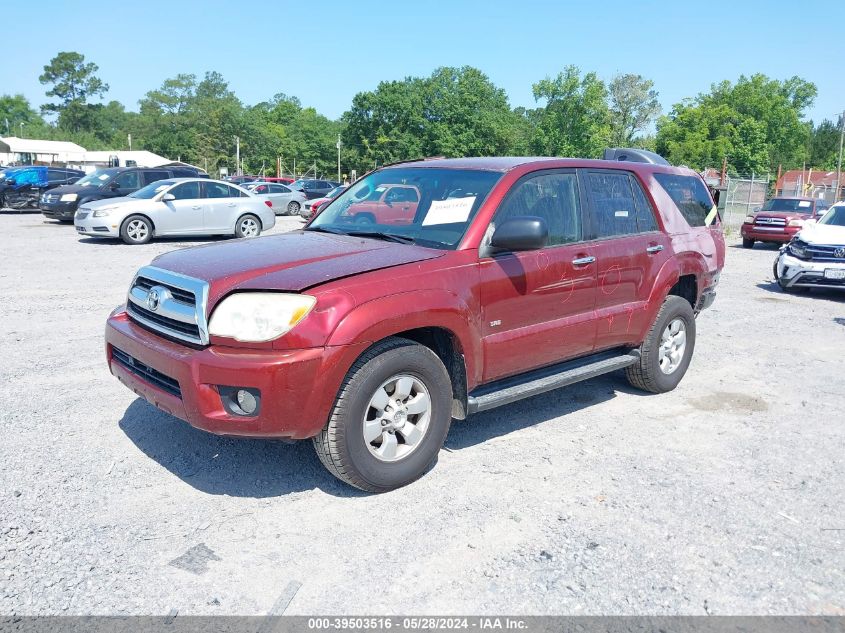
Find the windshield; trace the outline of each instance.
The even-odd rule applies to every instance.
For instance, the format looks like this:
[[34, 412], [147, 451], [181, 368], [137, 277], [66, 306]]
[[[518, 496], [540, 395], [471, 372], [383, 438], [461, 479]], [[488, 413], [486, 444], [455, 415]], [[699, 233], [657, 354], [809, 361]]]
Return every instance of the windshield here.
[[835, 206], [830, 208], [826, 214], [820, 219], [818, 223], [827, 225], [845, 227], [845, 206]]
[[314, 219], [306, 230], [322, 230], [328, 232], [351, 234], [358, 232], [376, 233], [397, 236], [424, 246], [448, 249], [455, 248], [492, 187], [503, 175], [499, 172], [472, 170], [410, 167], [406, 168], [390, 168], [375, 172], [352, 185]]
[[774, 198], [766, 202], [762, 208], [762, 211], [787, 212], [812, 213], [812, 201], [808, 200], [781, 198]]
[[129, 194], [128, 197], [140, 199], [151, 199], [164, 190], [174, 184], [174, 181], [168, 180], [161, 180], [152, 183], [133, 193]]
[[94, 172], [78, 180], [75, 184], [81, 186], [100, 186], [111, 178], [117, 173], [117, 169], [99, 169]]

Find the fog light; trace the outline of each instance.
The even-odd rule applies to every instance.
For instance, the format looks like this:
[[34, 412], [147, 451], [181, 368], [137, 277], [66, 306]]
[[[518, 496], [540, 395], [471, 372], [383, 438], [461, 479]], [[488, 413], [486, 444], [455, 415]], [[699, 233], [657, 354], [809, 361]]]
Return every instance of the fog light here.
[[242, 389], [237, 391], [237, 401], [243, 411], [249, 415], [253, 414], [257, 407], [257, 399], [248, 391]]
[[261, 395], [258, 389], [247, 387], [235, 387], [219, 385], [217, 388], [221, 398], [222, 403], [227, 413], [238, 416], [246, 416], [253, 417], [258, 415], [260, 409], [261, 399]]

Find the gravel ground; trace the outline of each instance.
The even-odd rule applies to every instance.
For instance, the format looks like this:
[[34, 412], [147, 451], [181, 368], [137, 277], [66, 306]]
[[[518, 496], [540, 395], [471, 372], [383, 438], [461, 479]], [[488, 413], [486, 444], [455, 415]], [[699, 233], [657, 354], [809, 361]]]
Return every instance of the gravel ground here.
[[[0, 614], [264, 614], [293, 595], [285, 613], [425, 614], [845, 614], [845, 293], [785, 295], [771, 281], [772, 248], [731, 248], [717, 304], [699, 317], [697, 349], [690, 371], [676, 392], [660, 396], [638, 394], [616, 374], [456, 422], [435, 468], [417, 484], [389, 494], [371, 497], [342, 485], [321, 468], [310, 444], [224, 439], [200, 432], [144, 403], [110, 376], [104, 361], [102, 330], [107, 313], [123, 299], [133, 272], [159, 253], [199, 242], [157, 242], [140, 247], [77, 238], [71, 227], [43, 220], [40, 215], [0, 214], [0, 424]], [[282, 217], [274, 232], [298, 227], [298, 220]]]

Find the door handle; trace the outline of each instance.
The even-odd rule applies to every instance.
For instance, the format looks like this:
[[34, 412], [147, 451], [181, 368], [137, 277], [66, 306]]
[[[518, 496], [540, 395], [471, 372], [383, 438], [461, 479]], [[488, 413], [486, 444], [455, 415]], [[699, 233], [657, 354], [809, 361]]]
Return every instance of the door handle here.
[[587, 256], [585, 257], [577, 258], [572, 260], [572, 266], [582, 266], [594, 263], [597, 259], [593, 256]]
[[203, 207], [199, 206], [192, 206], [192, 209], [197, 210], [201, 209]]
[[230, 207], [234, 207], [237, 205], [234, 203], [228, 203], [227, 206]]
[[664, 250], [664, 246], [662, 245], [654, 245], [654, 246], [647, 247], [646, 252], [650, 254], [654, 254], [660, 252]]

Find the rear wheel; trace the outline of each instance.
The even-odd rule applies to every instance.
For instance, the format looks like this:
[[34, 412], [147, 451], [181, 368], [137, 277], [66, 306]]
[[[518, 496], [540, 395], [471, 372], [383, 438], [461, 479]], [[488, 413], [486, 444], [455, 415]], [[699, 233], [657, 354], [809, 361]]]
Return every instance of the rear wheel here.
[[369, 214], [360, 214], [355, 217], [354, 223], [359, 225], [366, 226], [375, 224], [375, 220], [373, 216]]
[[626, 368], [626, 377], [632, 386], [654, 393], [663, 393], [673, 390], [683, 377], [688, 367], [694, 350], [696, 330], [696, 324], [693, 309], [687, 300], [677, 296], [671, 295], [665, 299], [656, 319], [640, 349], [641, 356], [637, 363]]
[[743, 238], [742, 240], [742, 244], [743, 248], [750, 249], [754, 247], [755, 241], [754, 239], [747, 238]]
[[249, 238], [259, 236], [261, 232], [261, 222], [259, 218], [251, 214], [247, 214], [241, 217], [237, 220], [235, 233], [238, 238]]
[[121, 239], [127, 244], [132, 245], [136, 245], [148, 243], [151, 240], [153, 231], [151, 222], [148, 218], [138, 215], [131, 215], [123, 223], [120, 230]]
[[421, 477], [435, 460], [448, 432], [451, 421], [451, 382], [443, 363], [429, 348], [401, 338], [389, 338], [375, 345], [358, 359], [348, 373], [336, 399], [328, 425], [312, 440], [321, 461], [332, 474], [350, 485], [369, 492], [385, 492], [405, 485]]
[[299, 214], [300, 210], [300, 204], [295, 201], [290, 201], [287, 206], [287, 215], [295, 215]]

